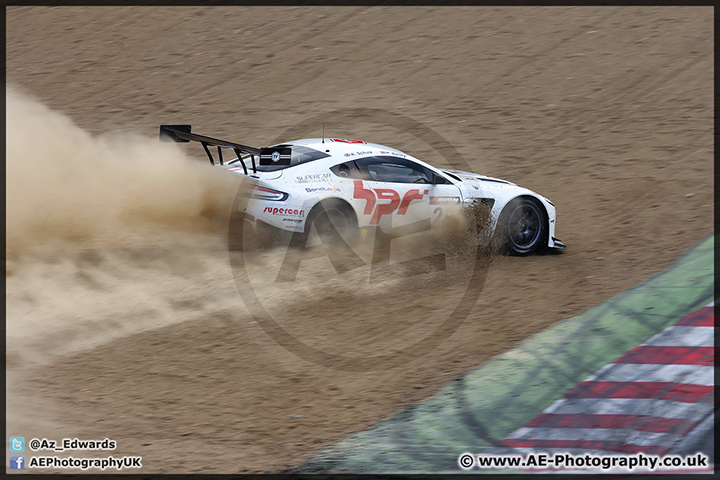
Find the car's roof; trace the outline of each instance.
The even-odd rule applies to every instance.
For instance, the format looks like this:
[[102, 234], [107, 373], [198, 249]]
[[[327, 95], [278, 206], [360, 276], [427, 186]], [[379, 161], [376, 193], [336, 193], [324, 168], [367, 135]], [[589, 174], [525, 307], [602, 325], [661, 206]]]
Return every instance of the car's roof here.
[[414, 157], [394, 148], [383, 145], [367, 142], [359, 140], [332, 138], [306, 138], [283, 143], [277, 145], [298, 146], [303, 146], [327, 153], [334, 157], [341, 156], [352, 157], [356, 155], [361, 156], [373, 155], [394, 154], [406, 158], [414, 158]]

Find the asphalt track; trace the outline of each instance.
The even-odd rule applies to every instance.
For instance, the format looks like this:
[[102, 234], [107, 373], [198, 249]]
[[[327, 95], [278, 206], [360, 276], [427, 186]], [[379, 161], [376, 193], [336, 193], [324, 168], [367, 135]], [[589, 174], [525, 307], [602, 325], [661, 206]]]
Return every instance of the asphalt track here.
[[[496, 447], [513, 445], [507, 438], [531, 421], [537, 422], [540, 414], [566, 392], [571, 392], [592, 373], [616, 360], [613, 371], [627, 367], [618, 363], [636, 354], [641, 343], [651, 345], [672, 336], [674, 331], [693, 325], [711, 326], [714, 322], [711, 304], [714, 294], [714, 274], [713, 261], [714, 239], [712, 235], [701, 241], [670, 267], [644, 282], [589, 310], [528, 339], [517, 348], [493, 359], [477, 369], [450, 382], [436, 395], [381, 422], [374, 428], [353, 435], [319, 453], [300, 469], [306, 472], [379, 473], [418, 473], [458, 471], [457, 457], [462, 452], [482, 453], [509, 452]], [[713, 415], [706, 412], [692, 429], [685, 424], [665, 430], [675, 443], [659, 449], [634, 449], [659, 454], [703, 451], [712, 454]], [[689, 408], [712, 405], [712, 379], [704, 400], [686, 404]], [[649, 379], [653, 372], [645, 372], [637, 378]], [[714, 366], [714, 357], [710, 355], [710, 367]], [[598, 436], [607, 429], [596, 429]], [[684, 435], [685, 441], [676, 441]]]

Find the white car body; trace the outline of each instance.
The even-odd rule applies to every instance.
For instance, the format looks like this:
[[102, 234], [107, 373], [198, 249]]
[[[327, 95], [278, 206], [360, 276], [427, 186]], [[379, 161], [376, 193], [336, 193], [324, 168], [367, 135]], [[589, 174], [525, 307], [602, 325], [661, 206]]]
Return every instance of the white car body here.
[[[312, 211], [323, 201], [344, 202], [354, 213], [358, 228], [390, 226], [394, 228], [424, 218], [430, 218], [432, 223], [443, 216], [447, 207], [468, 206], [479, 200], [491, 205], [491, 227], [493, 231], [503, 211], [514, 199], [525, 198], [542, 207], [545, 221], [543, 240], [547, 247], [565, 249], [565, 245], [555, 238], [556, 207], [545, 197], [508, 181], [468, 172], [438, 168], [391, 147], [358, 140], [330, 138], [316, 138], [297, 140], [263, 149], [257, 166], [258, 149], [250, 155], [236, 149], [239, 145], [199, 136], [175, 132], [180, 136], [220, 147], [234, 148], [238, 156], [216, 167], [253, 178], [260, 190], [245, 208], [245, 218], [255, 229], [262, 223], [283, 230], [294, 232], [308, 232]], [[253, 168], [248, 167], [252, 156]]]

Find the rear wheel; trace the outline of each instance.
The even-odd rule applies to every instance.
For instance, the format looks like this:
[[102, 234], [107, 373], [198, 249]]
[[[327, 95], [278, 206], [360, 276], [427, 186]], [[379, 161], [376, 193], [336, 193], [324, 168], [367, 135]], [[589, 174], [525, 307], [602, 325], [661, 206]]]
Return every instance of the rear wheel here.
[[328, 244], [337, 244], [343, 241], [350, 245], [356, 240], [358, 232], [357, 220], [354, 212], [350, 206], [344, 202], [337, 200], [327, 200], [321, 202], [313, 208], [308, 219], [308, 224], [310, 228], [305, 230], [311, 234], [316, 231], [322, 242]]
[[544, 209], [534, 201], [528, 198], [519, 198], [510, 202], [503, 211], [497, 224], [495, 239], [497, 248], [504, 253], [513, 253], [523, 255], [539, 250], [543, 246], [547, 233], [547, 219]]

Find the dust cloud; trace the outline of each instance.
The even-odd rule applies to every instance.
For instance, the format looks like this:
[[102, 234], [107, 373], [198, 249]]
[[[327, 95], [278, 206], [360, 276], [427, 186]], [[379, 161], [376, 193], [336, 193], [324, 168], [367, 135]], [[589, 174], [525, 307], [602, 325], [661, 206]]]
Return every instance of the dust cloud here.
[[175, 144], [161, 143], [158, 139], [123, 133], [110, 133], [96, 137], [76, 126], [69, 117], [10, 87], [6, 91], [7, 176], [6, 239], [6, 355], [8, 430], [48, 434], [54, 424], [52, 400], [43, 398], [22, 380], [29, 369], [50, 364], [61, 356], [71, 355], [135, 333], [200, 318], [226, 314], [243, 319], [243, 303], [239, 300], [227, 259], [227, 222], [240, 180], [182, 152]]
[[208, 220], [229, 209], [237, 183], [209, 165], [187, 157], [175, 144], [161, 143], [155, 138], [115, 133], [94, 137], [78, 127], [67, 117], [8, 87], [6, 91], [7, 105], [7, 254], [13, 255], [56, 240], [113, 244], [126, 244], [140, 229], [160, 226], [164, 229], [208, 229]]
[[66, 116], [9, 86], [6, 91], [7, 165], [6, 253], [8, 366], [37, 361], [89, 347], [128, 333], [194, 318], [206, 308], [221, 308], [217, 292], [225, 292], [229, 298], [236, 298], [227, 262], [225, 236], [227, 220], [240, 179], [182, 153], [177, 145], [134, 134], [111, 133], [95, 137], [78, 127]]

